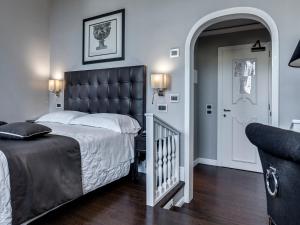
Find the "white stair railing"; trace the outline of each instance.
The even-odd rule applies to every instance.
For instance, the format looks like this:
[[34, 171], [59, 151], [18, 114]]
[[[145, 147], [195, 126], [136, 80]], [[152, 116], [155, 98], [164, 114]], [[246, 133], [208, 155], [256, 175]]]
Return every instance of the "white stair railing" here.
[[174, 188], [179, 182], [179, 172], [180, 132], [162, 120], [157, 117], [153, 114], [146, 114], [146, 135], [147, 133], [146, 142], [146, 150], [147, 170], [146, 179], [147, 185], [146, 189], [147, 197], [147, 205], [154, 206]]

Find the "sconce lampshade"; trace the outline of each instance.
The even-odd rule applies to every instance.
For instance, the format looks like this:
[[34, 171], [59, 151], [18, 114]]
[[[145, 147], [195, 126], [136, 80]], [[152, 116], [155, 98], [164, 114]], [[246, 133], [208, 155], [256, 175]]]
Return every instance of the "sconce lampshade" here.
[[58, 95], [62, 90], [63, 88], [63, 81], [61, 80], [49, 80], [49, 91]]
[[299, 41], [297, 46], [295, 50], [289, 63], [290, 68], [291, 67], [295, 67], [300, 68], [300, 41]]
[[151, 85], [152, 89], [158, 89], [163, 90], [168, 88], [169, 84], [169, 79], [167, 74], [152, 74], [151, 77]]

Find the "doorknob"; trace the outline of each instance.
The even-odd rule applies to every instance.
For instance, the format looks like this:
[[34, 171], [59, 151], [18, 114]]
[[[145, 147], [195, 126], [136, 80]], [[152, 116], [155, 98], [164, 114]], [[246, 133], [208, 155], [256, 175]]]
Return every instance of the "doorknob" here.
[[224, 112], [230, 112], [232, 111], [228, 109], [224, 109]]

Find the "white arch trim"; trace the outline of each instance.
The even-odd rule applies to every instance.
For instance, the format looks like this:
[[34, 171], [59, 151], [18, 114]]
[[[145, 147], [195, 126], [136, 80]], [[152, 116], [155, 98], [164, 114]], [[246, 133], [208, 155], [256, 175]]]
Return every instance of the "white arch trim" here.
[[279, 122], [279, 32], [276, 24], [270, 15], [259, 9], [251, 7], [236, 7], [222, 10], [211, 13], [203, 17], [193, 26], [188, 35], [185, 46], [185, 123], [184, 144], [185, 152], [184, 167], [185, 187], [184, 194], [186, 203], [190, 202], [193, 198], [193, 179], [194, 141], [194, 86], [193, 82], [194, 74], [193, 67], [194, 69], [194, 49], [196, 41], [200, 34], [209, 26], [215, 23], [230, 19], [238, 19], [243, 18], [250, 19], [254, 19], [264, 24], [271, 34], [272, 44], [272, 80], [271, 84], [272, 88], [272, 99], [271, 103], [272, 113], [272, 126], [278, 126]]

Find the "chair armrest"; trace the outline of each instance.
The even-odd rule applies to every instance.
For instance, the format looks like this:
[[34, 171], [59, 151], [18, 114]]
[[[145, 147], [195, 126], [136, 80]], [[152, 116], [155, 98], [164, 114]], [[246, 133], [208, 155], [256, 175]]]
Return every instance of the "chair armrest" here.
[[277, 157], [291, 161], [295, 162], [300, 163], [300, 133], [273, 127], [260, 124], [256, 123], [252, 123], [247, 126], [246, 130], [246, 134], [249, 139], [251, 143], [258, 147], [258, 149]]

